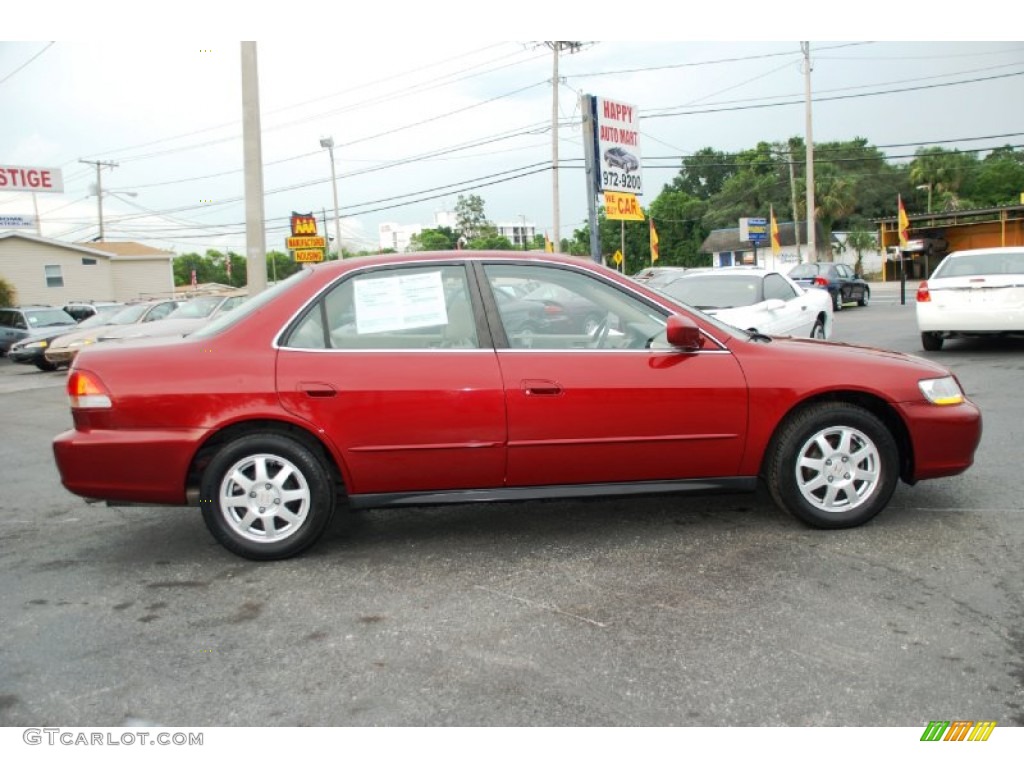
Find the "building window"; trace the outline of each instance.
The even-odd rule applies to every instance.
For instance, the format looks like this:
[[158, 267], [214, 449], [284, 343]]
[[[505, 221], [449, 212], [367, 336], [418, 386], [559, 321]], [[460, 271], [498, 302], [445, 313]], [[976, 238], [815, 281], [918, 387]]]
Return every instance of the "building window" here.
[[82, 257], [82, 265], [88, 266], [97, 265], [97, 259], [88, 257]]
[[48, 288], [59, 288], [64, 287], [64, 282], [60, 265], [46, 265], [44, 268], [46, 280], [46, 284]]

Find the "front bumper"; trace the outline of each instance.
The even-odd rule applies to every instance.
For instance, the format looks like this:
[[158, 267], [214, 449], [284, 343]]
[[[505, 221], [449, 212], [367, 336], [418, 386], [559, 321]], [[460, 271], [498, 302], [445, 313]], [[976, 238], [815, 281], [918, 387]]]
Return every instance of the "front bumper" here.
[[938, 406], [926, 402], [902, 403], [896, 406], [909, 430], [913, 457], [912, 465], [904, 479], [910, 482], [959, 474], [965, 471], [973, 464], [975, 452], [980, 442], [983, 428], [980, 409], [968, 400], [958, 405]]

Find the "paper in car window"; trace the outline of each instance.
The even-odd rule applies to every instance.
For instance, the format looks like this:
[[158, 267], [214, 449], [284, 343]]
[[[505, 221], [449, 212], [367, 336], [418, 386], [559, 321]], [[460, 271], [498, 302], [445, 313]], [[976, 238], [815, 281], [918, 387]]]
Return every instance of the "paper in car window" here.
[[444, 325], [448, 322], [441, 271], [427, 273], [358, 280], [354, 283], [354, 298], [356, 314], [356, 330], [358, 334], [374, 333]]

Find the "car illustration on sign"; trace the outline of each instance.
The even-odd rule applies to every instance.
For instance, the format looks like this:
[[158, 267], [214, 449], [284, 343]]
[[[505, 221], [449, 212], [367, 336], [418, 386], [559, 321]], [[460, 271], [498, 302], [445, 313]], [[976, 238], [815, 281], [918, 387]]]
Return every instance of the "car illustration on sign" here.
[[604, 152], [604, 160], [607, 165], [614, 167], [618, 167], [628, 172], [636, 171], [639, 167], [639, 161], [637, 157], [620, 147], [613, 147]]

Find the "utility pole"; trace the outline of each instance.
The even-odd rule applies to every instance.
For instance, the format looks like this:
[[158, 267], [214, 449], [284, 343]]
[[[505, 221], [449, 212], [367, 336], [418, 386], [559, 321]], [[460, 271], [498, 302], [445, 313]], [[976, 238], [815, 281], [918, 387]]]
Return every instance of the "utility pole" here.
[[796, 249], [796, 253], [798, 262], [802, 262], [801, 255], [801, 239], [799, 233], [799, 223], [796, 191], [794, 166], [793, 162], [792, 149], [790, 148], [788, 155], [788, 159], [791, 193], [791, 200], [793, 215], [794, 233]]
[[806, 152], [806, 182], [807, 234], [809, 261], [817, 263], [816, 222], [812, 122], [811, 99], [811, 73], [810, 46], [809, 42], [801, 42], [801, 47], [804, 57], [805, 95], [806, 126], [805, 130]]
[[267, 276], [264, 208], [258, 73], [256, 42], [241, 41], [241, 68], [246, 226], [248, 292], [250, 297], [264, 291], [267, 286]]
[[572, 52], [578, 51], [582, 46], [582, 42], [576, 41], [546, 41], [546, 45], [553, 50], [552, 103], [552, 161], [553, 179], [552, 184], [553, 210], [554, 246], [555, 252], [560, 252], [561, 235], [560, 230], [559, 173], [558, 139], [558, 121], [559, 117], [558, 102], [558, 92], [560, 81], [558, 72], [559, 58], [560, 51], [565, 50]]
[[96, 169], [96, 189], [98, 212], [99, 235], [98, 239], [100, 242], [104, 241], [104, 228], [102, 206], [102, 199], [103, 195], [102, 188], [101, 171], [104, 166], [111, 169], [118, 167], [117, 163], [109, 161], [91, 161], [79, 159], [81, 163], [95, 165]]

